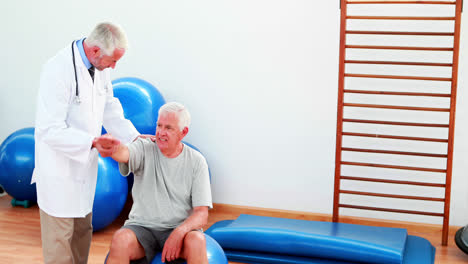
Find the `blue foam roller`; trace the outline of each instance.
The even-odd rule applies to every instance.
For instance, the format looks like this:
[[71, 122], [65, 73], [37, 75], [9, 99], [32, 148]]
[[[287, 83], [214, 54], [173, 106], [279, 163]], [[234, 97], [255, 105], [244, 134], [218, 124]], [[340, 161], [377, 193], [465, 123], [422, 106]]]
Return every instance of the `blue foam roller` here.
[[[393, 247], [400, 248], [403, 239], [403, 248], [401, 252], [401, 264], [433, 264], [435, 257], [435, 249], [428, 240], [415, 236], [409, 236], [398, 228], [372, 227], [339, 223], [330, 223], [331, 229], [327, 229], [323, 222], [241, 215], [238, 219], [220, 221], [212, 225], [206, 232], [216, 239], [223, 248], [229, 260], [245, 263], [257, 264], [262, 263], [277, 264], [303, 264], [307, 263], [312, 264], [384, 263], [380, 257], [376, 258], [367, 252], [368, 247], [373, 247], [383, 254], [385, 250]], [[319, 243], [323, 242], [327, 251], [332, 254], [328, 257], [324, 257], [323, 254], [312, 254], [308, 251], [299, 252], [290, 246], [301, 244], [308, 245], [315, 240], [317, 249], [325, 249]], [[344, 260], [343, 256], [347, 251], [342, 248], [343, 244], [342, 240], [348, 240], [347, 242], [354, 250], [356, 255], [361, 247], [362, 256], [353, 260]], [[363, 230], [374, 231], [373, 236], [362, 232]], [[386, 252], [394, 256], [395, 250], [390, 250]], [[317, 236], [310, 236], [309, 232], [314, 232]], [[263, 238], [252, 243], [256, 237]]]
[[[287, 255], [282, 255], [271, 253], [264, 253], [245, 251], [225, 250], [225, 253], [229, 260], [245, 263], [254, 264], [266, 263], [271, 264], [355, 264], [355, 262], [351, 262], [327, 259], [300, 257]], [[403, 259], [403, 264], [433, 264], [435, 256], [435, 248], [430, 243], [430, 242], [423, 238], [415, 236], [407, 236], [405, 251]], [[373, 260], [368, 260], [368, 262], [373, 262]], [[338, 251], [337, 254], [341, 254]]]
[[219, 242], [223, 248], [232, 250], [247, 251], [304, 257], [308, 257], [367, 263], [398, 264], [402, 263], [407, 234], [406, 229], [367, 226], [328, 222], [320, 222], [249, 215], [241, 215], [236, 220], [223, 222], [208, 229], [207, 233]]
[[244, 263], [255, 264], [265, 263], [272, 264], [357, 264], [354, 262], [341, 261], [335, 260], [331, 260], [316, 258], [300, 257], [296, 256], [282, 255], [270, 253], [260, 253], [256, 252], [242, 251], [226, 250], [225, 253], [229, 260], [232, 261]]
[[415, 236], [408, 236], [405, 251], [403, 264], [430, 264], [434, 263], [435, 257], [435, 249], [429, 241], [421, 237]]

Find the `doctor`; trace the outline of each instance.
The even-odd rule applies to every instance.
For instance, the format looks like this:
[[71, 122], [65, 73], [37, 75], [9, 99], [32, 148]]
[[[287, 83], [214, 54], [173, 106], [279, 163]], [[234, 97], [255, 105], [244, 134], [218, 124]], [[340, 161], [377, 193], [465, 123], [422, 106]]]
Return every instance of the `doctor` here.
[[[105, 157], [111, 155], [119, 142], [130, 143], [140, 135], [131, 122], [125, 119], [120, 102], [114, 97], [108, 68], [114, 68], [127, 49], [127, 39], [125, 33], [119, 26], [109, 23], [101, 23], [96, 26], [89, 37], [74, 41], [68, 45], [45, 63], [42, 70], [38, 95], [35, 129], [35, 168], [32, 181], [37, 187], [37, 199], [40, 210], [41, 233], [44, 262], [57, 264], [66, 263], [87, 263], [92, 233], [92, 209], [97, 177], [98, 152]], [[103, 125], [116, 139], [100, 135]]]

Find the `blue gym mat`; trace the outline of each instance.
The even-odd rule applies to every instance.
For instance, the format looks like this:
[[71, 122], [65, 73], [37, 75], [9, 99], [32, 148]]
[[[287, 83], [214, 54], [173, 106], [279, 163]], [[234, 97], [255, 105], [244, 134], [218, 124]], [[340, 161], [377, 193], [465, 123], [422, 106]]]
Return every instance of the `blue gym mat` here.
[[238, 219], [221, 221], [216, 223], [205, 232], [212, 237], [222, 246], [229, 260], [251, 263], [302, 263], [325, 264], [375, 263], [384, 264], [434, 264], [435, 249], [428, 241], [421, 237], [408, 236], [406, 229], [378, 227], [327, 222], [323, 222], [245, 215], [241, 215]]

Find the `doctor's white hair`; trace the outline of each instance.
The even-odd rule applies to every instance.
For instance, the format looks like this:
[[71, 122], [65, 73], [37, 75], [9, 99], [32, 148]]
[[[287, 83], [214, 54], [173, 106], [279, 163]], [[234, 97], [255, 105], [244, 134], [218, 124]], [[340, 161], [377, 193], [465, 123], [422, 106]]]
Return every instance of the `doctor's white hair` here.
[[169, 102], [160, 107], [159, 111], [158, 116], [160, 116], [164, 114], [173, 113], [177, 116], [179, 121], [178, 123], [180, 131], [181, 131], [186, 127], [188, 128], [190, 124], [191, 120], [191, 118], [190, 114], [186, 108], [181, 104], [176, 102]]
[[123, 29], [119, 25], [108, 22], [104, 22], [98, 24], [91, 33], [85, 40], [87, 45], [91, 46], [97, 46], [103, 51], [104, 55], [111, 56], [116, 48], [121, 49], [127, 50], [128, 46], [128, 41], [125, 33]]

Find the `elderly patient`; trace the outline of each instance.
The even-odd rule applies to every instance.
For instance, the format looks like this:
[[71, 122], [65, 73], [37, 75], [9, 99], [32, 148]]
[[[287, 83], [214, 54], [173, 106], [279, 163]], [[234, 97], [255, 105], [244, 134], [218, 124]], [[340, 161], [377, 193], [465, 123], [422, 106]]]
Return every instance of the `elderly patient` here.
[[190, 121], [190, 114], [184, 106], [178, 103], [172, 102], [164, 105], [160, 108], [155, 138], [155, 142], [149, 139], [139, 139], [127, 146], [122, 144], [117, 146], [111, 157], [119, 162], [119, 168], [121, 173], [127, 177], [132, 171], [134, 175], [134, 183], [132, 191], [133, 203], [129, 216], [123, 227], [116, 232], [113, 236], [107, 263], [150, 263], [156, 254], [162, 251], [162, 262], [171, 263], [181, 263], [183, 258], [189, 263], [208, 263], [205, 240], [202, 229], [207, 222], [208, 216], [208, 209], [212, 207], [212, 203], [208, 167], [205, 159], [200, 153], [184, 144], [181, 140], [188, 134]]

